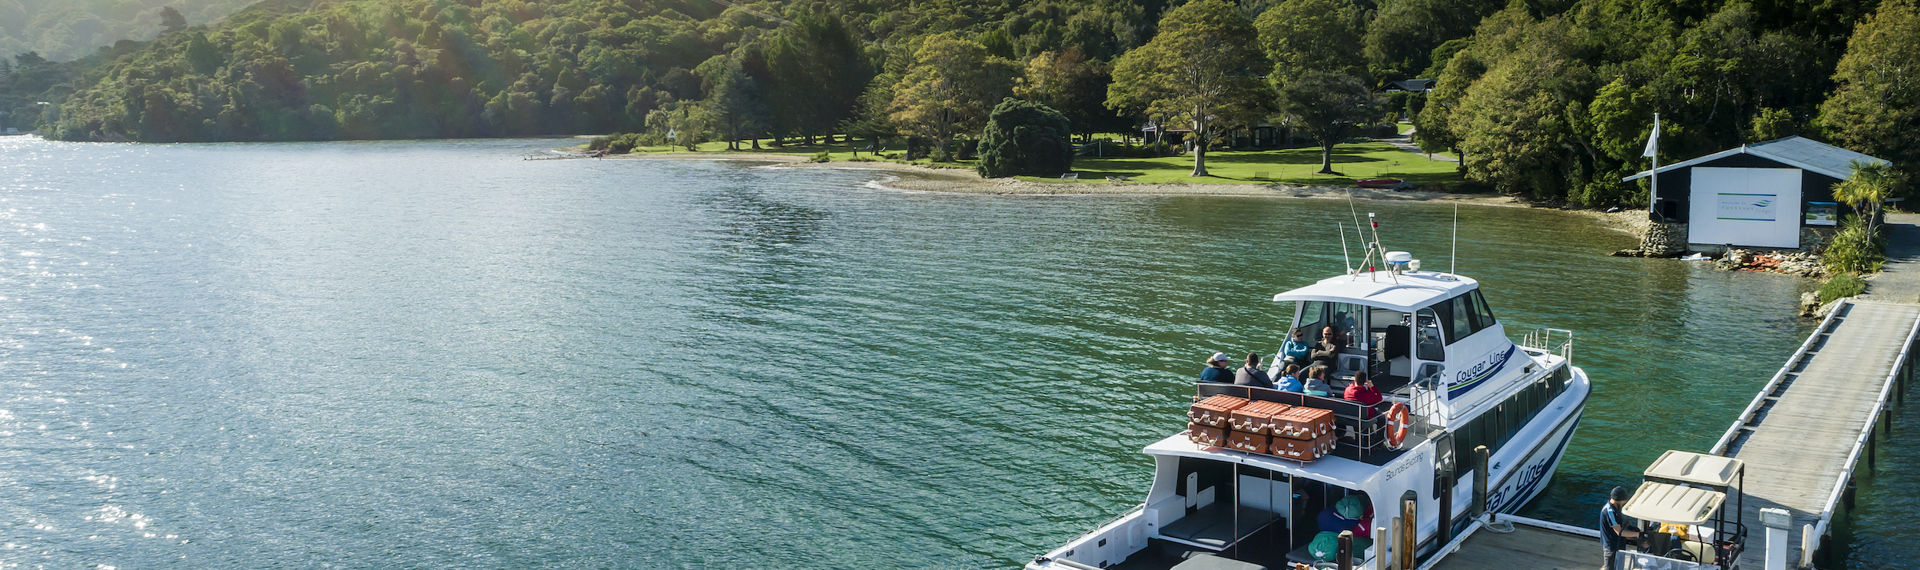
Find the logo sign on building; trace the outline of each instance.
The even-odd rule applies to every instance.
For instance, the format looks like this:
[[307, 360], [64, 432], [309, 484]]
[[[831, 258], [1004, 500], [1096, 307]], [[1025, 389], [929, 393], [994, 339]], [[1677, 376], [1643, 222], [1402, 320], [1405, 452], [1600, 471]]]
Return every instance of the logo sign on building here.
[[1776, 209], [1780, 201], [1776, 194], [1725, 193], [1719, 193], [1716, 214], [1716, 219], [1727, 220], [1754, 221], [1770, 222], [1777, 220]]
[[1832, 226], [1837, 225], [1837, 203], [1829, 202], [1809, 202], [1806, 209], [1805, 223], [1809, 225]]
[[1804, 204], [1801, 194], [1802, 172], [1794, 168], [1691, 167], [1688, 243], [1724, 246], [1771, 247], [1798, 248], [1803, 220]]

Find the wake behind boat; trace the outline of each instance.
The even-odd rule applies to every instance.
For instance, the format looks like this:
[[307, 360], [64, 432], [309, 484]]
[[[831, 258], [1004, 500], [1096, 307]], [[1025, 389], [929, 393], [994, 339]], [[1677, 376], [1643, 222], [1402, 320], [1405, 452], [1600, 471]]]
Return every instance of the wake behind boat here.
[[[1371, 405], [1330, 397], [1229, 384], [1197, 383], [1187, 429], [1144, 448], [1155, 461], [1155, 477], [1144, 503], [1030, 562], [1028, 570], [1111, 568], [1130, 570], [1277, 569], [1303, 564], [1333, 567], [1341, 531], [1351, 531], [1351, 559], [1357, 567], [1392, 559], [1402, 564], [1429, 557], [1472, 520], [1470, 496], [1484, 464], [1487, 511], [1510, 514], [1534, 498], [1550, 479], [1579, 422], [1591, 387], [1585, 372], [1571, 365], [1572, 334], [1562, 329], [1541, 329], [1526, 334], [1519, 345], [1509, 340], [1475, 280], [1453, 274], [1421, 271], [1409, 254], [1369, 248], [1387, 262], [1388, 271], [1354, 271], [1274, 296], [1293, 305], [1293, 324], [1317, 343], [1325, 330], [1352, 340], [1325, 358], [1336, 391], [1360, 373], [1373, 380], [1385, 400]], [[1490, 455], [1475, 462], [1480, 446]]]

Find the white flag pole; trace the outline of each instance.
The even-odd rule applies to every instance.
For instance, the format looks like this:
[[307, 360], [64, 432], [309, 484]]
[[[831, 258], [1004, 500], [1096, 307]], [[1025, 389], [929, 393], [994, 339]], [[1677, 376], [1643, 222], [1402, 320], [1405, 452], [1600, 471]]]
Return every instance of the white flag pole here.
[[1649, 213], [1653, 215], [1658, 196], [1658, 172], [1659, 167], [1657, 151], [1660, 126], [1658, 113], [1654, 113], [1655, 125], [1648, 144], [1647, 155], [1652, 158], [1651, 183], [1651, 191], [1649, 201]]

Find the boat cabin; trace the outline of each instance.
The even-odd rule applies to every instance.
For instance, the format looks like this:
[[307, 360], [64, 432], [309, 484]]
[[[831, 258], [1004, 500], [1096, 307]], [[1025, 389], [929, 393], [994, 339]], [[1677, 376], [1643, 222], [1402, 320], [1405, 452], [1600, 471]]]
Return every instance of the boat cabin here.
[[1416, 383], [1439, 394], [1441, 402], [1457, 412], [1484, 399], [1475, 396], [1495, 391], [1475, 391], [1511, 365], [1529, 365], [1528, 358], [1513, 359], [1521, 352], [1506, 335], [1473, 278], [1430, 272], [1376, 272], [1325, 279], [1309, 286], [1275, 295], [1275, 302], [1294, 302], [1294, 328], [1303, 330], [1309, 342], [1318, 345], [1330, 332], [1346, 343], [1333, 363], [1335, 388], [1343, 388], [1356, 371], [1364, 371], [1383, 393]]

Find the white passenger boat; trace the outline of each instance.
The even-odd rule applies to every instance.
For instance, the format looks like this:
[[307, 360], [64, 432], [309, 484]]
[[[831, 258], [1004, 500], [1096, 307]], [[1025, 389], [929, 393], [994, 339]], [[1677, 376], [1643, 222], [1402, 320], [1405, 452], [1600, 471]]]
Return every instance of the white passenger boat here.
[[[1362, 533], [1374, 535], [1353, 547], [1353, 567], [1376, 568], [1429, 558], [1473, 520], [1478, 465], [1485, 465], [1485, 510], [1511, 514], [1533, 499], [1551, 478], [1580, 420], [1591, 388], [1585, 372], [1571, 365], [1572, 333], [1558, 328], [1528, 332], [1518, 345], [1509, 339], [1474, 279], [1423, 270], [1405, 253], [1389, 251], [1387, 271], [1356, 271], [1274, 296], [1274, 301], [1292, 304], [1293, 328], [1303, 328], [1314, 343], [1329, 324], [1353, 339], [1332, 362], [1335, 379], [1366, 371], [1386, 400], [1376, 405], [1229, 384], [1197, 383], [1195, 400], [1221, 394], [1334, 412], [1337, 440], [1331, 455], [1306, 462], [1193, 442], [1193, 428], [1148, 445], [1143, 451], [1155, 459], [1155, 476], [1144, 503], [1028, 563], [1027, 569], [1282, 569], [1302, 563], [1333, 567], [1307, 547], [1324, 529], [1318, 528], [1321, 513], [1351, 495], [1372, 508]], [[1481, 463], [1475, 451], [1483, 445], [1491, 454]]]

